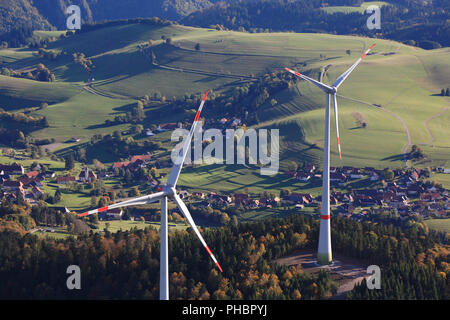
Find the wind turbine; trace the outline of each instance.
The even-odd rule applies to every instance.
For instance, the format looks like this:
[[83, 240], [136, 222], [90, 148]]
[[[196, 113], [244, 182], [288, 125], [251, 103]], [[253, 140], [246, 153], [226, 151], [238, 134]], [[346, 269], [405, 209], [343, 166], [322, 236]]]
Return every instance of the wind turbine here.
[[325, 127], [324, 147], [323, 185], [322, 188], [322, 211], [320, 217], [321, 221], [320, 226], [319, 242], [317, 260], [319, 264], [323, 265], [332, 264], [332, 258], [330, 223], [330, 159], [330, 145], [329, 141], [330, 137], [330, 99], [333, 100], [337, 137], [338, 148], [340, 159], [342, 160], [338, 122], [338, 109], [336, 95], [339, 87], [375, 45], [374, 43], [349, 69], [339, 76], [332, 86], [330, 86], [306, 76], [288, 68], [284, 68], [289, 72], [313, 84], [326, 93], [326, 98]]
[[120, 208], [130, 206], [142, 205], [151, 203], [161, 201], [161, 222], [160, 231], [161, 237], [160, 264], [160, 300], [169, 300], [168, 271], [168, 211], [167, 202], [169, 198], [175, 202], [180, 210], [183, 214], [219, 270], [223, 272], [221, 267], [199, 231], [190, 213], [185, 204], [177, 194], [175, 188], [189, 147], [203, 107], [207, 97], [209, 89], [205, 94], [202, 100], [189, 133], [186, 139], [183, 147], [180, 151], [179, 156], [170, 173], [167, 183], [160, 192], [154, 193], [107, 206], [85, 212], [77, 215], [81, 217], [105, 211], [116, 208]]

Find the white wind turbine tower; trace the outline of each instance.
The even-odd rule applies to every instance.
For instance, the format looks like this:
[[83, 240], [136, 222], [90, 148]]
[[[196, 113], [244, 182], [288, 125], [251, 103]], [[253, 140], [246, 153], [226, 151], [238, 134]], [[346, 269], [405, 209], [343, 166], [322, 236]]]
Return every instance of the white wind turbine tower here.
[[313, 84], [320, 89], [325, 92], [326, 96], [325, 128], [324, 147], [323, 183], [322, 190], [322, 203], [319, 242], [317, 260], [319, 264], [323, 265], [332, 264], [331, 234], [330, 229], [330, 167], [330, 145], [329, 141], [330, 137], [330, 99], [333, 99], [337, 136], [338, 149], [340, 158], [342, 161], [338, 123], [338, 109], [336, 95], [338, 88], [375, 45], [375, 43], [346, 71], [330, 86], [294, 71], [288, 68], [285, 68], [287, 71]]
[[220, 265], [204, 240], [185, 204], [177, 194], [175, 188], [189, 147], [203, 107], [208, 94], [207, 90], [203, 98], [183, 147], [180, 151], [179, 156], [170, 173], [167, 184], [162, 189], [162, 191], [107, 206], [85, 212], [77, 215], [81, 217], [109, 210], [110, 209], [147, 204], [159, 201], [161, 201], [161, 222], [160, 231], [161, 237], [160, 264], [160, 300], [169, 300], [168, 271], [168, 212], [167, 201], [169, 198], [174, 200], [180, 210], [183, 214], [194, 231], [210, 256], [221, 272], [223, 272]]

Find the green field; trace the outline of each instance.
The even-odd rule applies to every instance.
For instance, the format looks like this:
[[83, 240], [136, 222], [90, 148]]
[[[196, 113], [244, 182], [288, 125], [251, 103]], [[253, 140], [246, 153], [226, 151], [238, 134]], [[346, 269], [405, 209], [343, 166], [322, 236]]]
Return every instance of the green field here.
[[[50, 106], [36, 113], [48, 117], [50, 127], [32, 133], [37, 138], [55, 138], [58, 143], [76, 136], [86, 143], [94, 134], [128, 129], [129, 125], [103, 127], [104, 121], [129, 111], [136, 98], [158, 92], [170, 99], [188, 94], [199, 94], [208, 88], [220, 93], [251, 77], [257, 77], [269, 72], [281, 72], [284, 66], [293, 67], [317, 79], [322, 68], [329, 65], [323, 81], [331, 83], [359, 57], [372, 43], [376, 44], [373, 55], [369, 55], [341, 87], [338, 98], [343, 160], [338, 159], [334, 125], [332, 120], [331, 135], [331, 165], [373, 166], [379, 168], [405, 166], [401, 153], [408, 147], [408, 136], [401, 119], [409, 130], [411, 142], [424, 148], [427, 159], [413, 166], [447, 166], [449, 158], [450, 112], [444, 109], [450, 106], [450, 98], [437, 95], [450, 81], [450, 49], [424, 50], [392, 41], [359, 37], [322, 34], [274, 33], [246, 33], [196, 28], [177, 25], [161, 27], [133, 24], [105, 28], [69, 37], [49, 43], [48, 49], [70, 53], [55, 61], [42, 61], [27, 49], [0, 50], [0, 57], [9, 59], [7, 65], [17, 68], [31, 68], [41, 61], [56, 74], [56, 83], [46, 83], [14, 78], [0, 77], [0, 106], [12, 110], [47, 102]], [[257, 111], [260, 122], [255, 128], [280, 129], [281, 169], [285, 169], [287, 161], [308, 161], [321, 165], [323, 141], [324, 96], [318, 89], [300, 80], [296, 85], [273, 96], [277, 101], [276, 106], [264, 105]], [[192, 171], [187, 170], [179, 182], [210, 190], [214, 185], [232, 193], [248, 186], [258, 192], [269, 189], [278, 190], [284, 186], [282, 177], [262, 177], [255, 168], [219, 166], [212, 169], [204, 166]], [[83, 89], [83, 83], [87, 78], [87, 73], [70, 59], [71, 52], [84, 52], [95, 64], [93, 87], [101, 96]], [[154, 40], [151, 47], [160, 66], [152, 65], [140, 50], [140, 46], [147, 45], [149, 39]], [[181, 115], [161, 112], [161, 118], [151, 119], [152, 123], [182, 120]], [[358, 128], [355, 117], [356, 112], [366, 119], [367, 129]], [[167, 46], [161, 39], [163, 35], [171, 38], [175, 46]], [[315, 186], [304, 190], [314, 192], [319, 189]], [[62, 144], [56, 149], [63, 149], [72, 145]], [[200, 51], [194, 50], [196, 43], [200, 44]], [[377, 108], [371, 104], [381, 105], [384, 109]], [[84, 205], [83, 201], [76, 199], [80, 206]], [[161, 139], [157, 136], [149, 139]], [[153, 108], [164, 108], [160, 105]]]
[[[119, 220], [114, 220], [112, 221], [100, 221], [98, 230], [103, 232], [104, 228], [106, 228], [106, 224], [109, 223], [108, 231], [113, 232], [120, 230], [120, 229], [124, 231], [132, 229], [132, 228], [143, 229], [150, 226], [159, 229], [161, 223], [157, 222], [143, 222], [139, 221]], [[169, 230], [184, 230], [189, 227], [185, 224], [181, 224], [169, 223]]]
[[442, 184], [444, 188], [449, 189], [450, 189], [450, 174], [438, 173], [433, 173], [430, 178], [430, 180], [435, 181]]
[[438, 231], [449, 233], [450, 233], [450, 219], [446, 218], [448, 219], [433, 219], [425, 220], [425, 224], [431, 229]]

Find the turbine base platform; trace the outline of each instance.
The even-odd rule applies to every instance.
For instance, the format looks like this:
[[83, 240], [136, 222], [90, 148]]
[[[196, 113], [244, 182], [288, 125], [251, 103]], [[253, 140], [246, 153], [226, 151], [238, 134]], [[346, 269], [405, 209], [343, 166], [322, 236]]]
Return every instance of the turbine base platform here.
[[332, 255], [331, 252], [329, 253], [318, 253], [317, 256], [317, 263], [320, 265], [329, 265], [333, 263]]

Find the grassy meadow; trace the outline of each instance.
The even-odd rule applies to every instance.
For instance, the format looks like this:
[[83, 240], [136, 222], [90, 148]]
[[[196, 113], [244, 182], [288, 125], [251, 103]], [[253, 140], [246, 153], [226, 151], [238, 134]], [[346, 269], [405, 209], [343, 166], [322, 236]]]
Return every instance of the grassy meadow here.
[[[25, 106], [35, 106], [42, 102], [50, 103], [48, 107], [35, 113], [47, 116], [50, 127], [32, 133], [35, 138], [54, 138], [58, 143], [79, 136], [82, 142], [88, 141], [94, 134], [128, 129], [130, 125], [103, 126], [104, 121], [129, 111], [138, 97], [160, 93], [170, 99], [210, 89], [220, 92], [236, 85], [241, 81], [250, 81], [246, 77], [258, 77], [268, 72], [281, 72], [284, 66], [293, 67], [317, 79], [323, 67], [328, 66], [323, 81], [330, 84], [355, 61], [374, 42], [375, 48], [339, 89], [339, 122], [344, 160], [338, 158], [335, 134], [334, 115], [331, 111], [331, 162], [333, 166], [351, 165], [360, 167], [371, 166], [379, 168], [405, 166], [401, 153], [408, 145], [407, 127], [413, 144], [421, 146], [428, 158], [413, 166], [448, 166], [450, 142], [449, 112], [450, 98], [438, 96], [442, 87], [447, 87], [450, 80], [450, 56], [448, 48], [427, 51], [393, 41], [350, 36], [340, 36], [323, 34], [275, 33], [247, 33], [188, 27], [176, 25], [161, 27], [136, 24], [129, 24], [104, 28], [68, 37], [50, 43], [46, 49], [69, 53], [54, 61], [41, 60], [28, 49], [0, 49], [0, 61], [14, 68], [30, 68], [42, 61], [56, 76], [55, 83], [43, 83], [29, 80], [0, 76], [0, 108], [19, 111]], [[324, 96], [317, 88], [303, 81], [298, 81], [295, 86], [272, 96], [278, 102], [273, 106], [266, 104], [257, 111], [260, 122], [255, 128], [280, 129], [281, 168], [285, 170], [287, 161], [308, 161], [321, 165], [323, 142]], [[213, 186], [231, 192], [248, 186], [257, 192], [268, 189], [278, 190], [284, 186], [283, 178], [261, 176], [255, 168], [205, 165], [182, 174], [180, 183], [208, 190]], [[84, 52], [95, 64], [93, 88], [103, 95], [97, 95], [82, 88], [89, 75], [70, 59], [73, 52]], [[152, 65], [140, 50], [149, 40], [159, 66]], [[181, 120], [179, 114], [163, 113], [161, 119], [151, 119], [152, 123]], [[357, 122], [358, 116], [366, 119], [367, 127], [362, 129]], [[173, 46], [163, 44], [162, 36], [172, 38]], [[314, 192], [316, 186], [304, 189]], [[59, 149], [72, 146], [64, 143]], [[195, 50], [196, 43], [200, 45], [200, 50]], [[172, 144], [166, 141], [168, 151]], [[161, 139], [158, 135], [149, 139]], [[115, 159], [106, 159], [107, 164]]]

